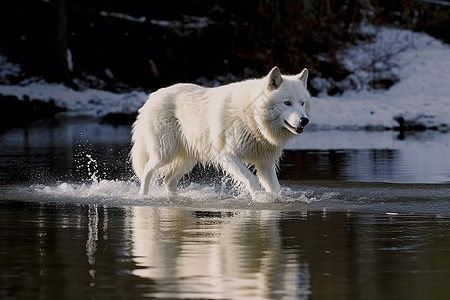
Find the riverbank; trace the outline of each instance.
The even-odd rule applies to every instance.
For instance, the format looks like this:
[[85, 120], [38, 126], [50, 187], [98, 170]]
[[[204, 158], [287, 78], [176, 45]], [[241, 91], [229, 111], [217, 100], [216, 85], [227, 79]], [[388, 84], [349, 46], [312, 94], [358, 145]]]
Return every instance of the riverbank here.
[[[376, 37], [373, 41], [359, 44], [341, 51], [341, 62], [352, 74], [339, 84], [345, 92], [341, 95], [329, 96], [327, 88], [327, 78], [311, 78], [315, 86], [322, 86], [322, 91], [318, 96], [312, 98], [312, 113], [310, 126], [316, 129], [363, 130], [424, 130], [428, 129], [448, 132], [450, 127], [450, 86], [447, 81], [450, 76], [450, 46], [439, 41], [425, 34], [390, 28], [377, 28]], [[148, 97], [149, 92], [139, 91], [117, 93], [91, 88], [75, 89], [59, 84], [52, 84], [42, 81], [27, 80], [18, 84], [0, 84], [0, 98], [1, 124], [3, 128], [28, 120], [58, 117], [94, 117], [114, 123], [131, 123], [139, 109]], [[376, 89], [373, 85], [374, 74], [383, 78], [397, 78], [397, 82], [386, 90]], [[0, 76], [7, 77], [21, 70], [16, 66], [12, 65], [2, 58], [0, 72]], [[218, 85], [219, 81], [209, 84]]]

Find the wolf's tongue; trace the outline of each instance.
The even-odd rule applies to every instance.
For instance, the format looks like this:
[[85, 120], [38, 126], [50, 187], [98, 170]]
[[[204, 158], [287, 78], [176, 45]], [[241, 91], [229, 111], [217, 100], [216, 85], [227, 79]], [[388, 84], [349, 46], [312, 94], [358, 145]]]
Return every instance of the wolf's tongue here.
[[303, 132], [303, 128], [305, 127], [296, 127], [296, 132], [298, 133], [302, 133]]

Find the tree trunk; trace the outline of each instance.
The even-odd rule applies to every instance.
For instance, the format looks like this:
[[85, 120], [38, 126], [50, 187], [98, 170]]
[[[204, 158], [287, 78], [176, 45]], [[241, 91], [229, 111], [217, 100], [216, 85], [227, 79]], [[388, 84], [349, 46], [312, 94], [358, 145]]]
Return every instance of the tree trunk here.
[[51, 41], [50, 60], [51, 65], [49, 69], [48, 79], [52, 81], [61, 82], [69, 86], [73, 85], [67, 57], [67, 51], [68, 47], [67, 38], [68, 3], [68, 0], [50, 0], [50, 7], [51, 11], [50, 14], [53, 18], [53, 29]]

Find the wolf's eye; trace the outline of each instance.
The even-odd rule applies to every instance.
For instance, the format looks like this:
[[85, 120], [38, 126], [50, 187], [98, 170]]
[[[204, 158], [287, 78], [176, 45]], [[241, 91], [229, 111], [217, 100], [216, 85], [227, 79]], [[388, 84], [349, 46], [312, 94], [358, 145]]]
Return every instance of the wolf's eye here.
[[301, 102], [301, 106], [304, 106], [305, 102]]
[[293, 104], [289, 101], [285, 101], [284, 103], [286, 106], [290, 106]]

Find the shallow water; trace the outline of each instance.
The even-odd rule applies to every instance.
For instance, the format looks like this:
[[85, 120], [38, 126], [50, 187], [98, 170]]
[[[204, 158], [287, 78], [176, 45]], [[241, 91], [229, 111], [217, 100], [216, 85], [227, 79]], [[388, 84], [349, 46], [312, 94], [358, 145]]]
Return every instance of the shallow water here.
[[199, 168], [183, 180], [178, 196], [168, 197], [161, 186], [154, 186], [149, 197], [138, 196], [138, 186], [127, 161], [129, 146], [129, 127], [115, 127], [86, 120], [73, 120], [69, 122], [37, 123], [28, 128], [12, 129], [0, 134], [0, 195], [0, 299], [119, 298], [199, 299], [447, 299], [450, 288], [450, 162], [448, 158], [450, 135], [430, 132], [402, 137], [393, 132], [307, 131], [288, 145], [281, 167], [282, 198], [267, 197], [264, 202], [255, 202], [235, 189], [227, 177], [212, 170]]

